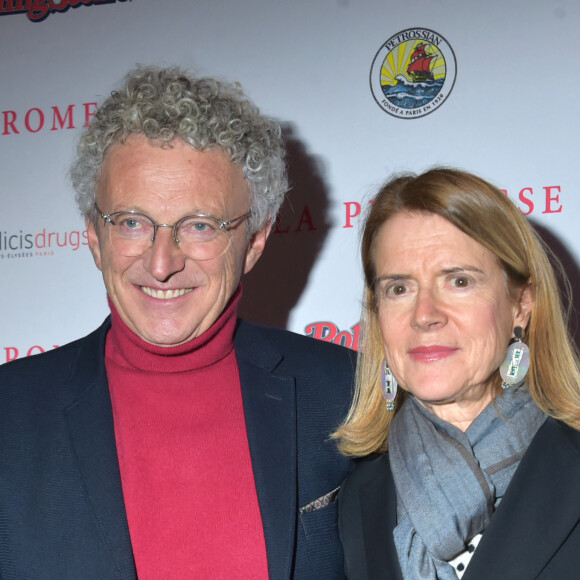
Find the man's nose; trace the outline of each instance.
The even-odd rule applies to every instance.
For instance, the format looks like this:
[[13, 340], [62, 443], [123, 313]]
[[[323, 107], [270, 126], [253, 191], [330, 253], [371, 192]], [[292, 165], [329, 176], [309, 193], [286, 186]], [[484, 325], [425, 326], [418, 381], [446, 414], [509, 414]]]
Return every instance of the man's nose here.
[[157, 281], [165, 281], [174, 274], [182, 270], [185, 266], [186, 257], [181, 249], [174, 239], [173, 227], [162, 225], [157, 227], [154, 240], [146, 258], [146, 267]]

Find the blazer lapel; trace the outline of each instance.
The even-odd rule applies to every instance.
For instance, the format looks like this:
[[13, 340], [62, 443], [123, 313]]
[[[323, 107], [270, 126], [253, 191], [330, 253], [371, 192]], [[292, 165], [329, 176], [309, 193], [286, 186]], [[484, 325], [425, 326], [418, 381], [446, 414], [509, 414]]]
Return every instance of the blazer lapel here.
[[254, 477], [265, 537], [269, 574], [270, 578], [290, 578], [293, 560], [297, 507], [297, 475], [296, 406], [295, 383], [294, 377], [281, 375], [274, 371], [284, 357], [259, 332], [240, 321], [235, 336], [235, 347], [239, 369], [246, 426]]
[[71, 378], [76, 384], [88, 386], [77, 401], [65, 411], [78, 463], [102, 540], [107, 546], [117, 569], [119, 579], [132, 579], [136, 577], [127, 521], [125, 512], [117, 456], [112, 411], [105, 371], [103, 354], [104, 332], [100, 343], [88, 345], [78, 358], [76, 375]]
[[[535, 578], [562, 544], [570, 532], [580, 520], [580, 497], [577, 487], [570, 482], [580, 482], [580, 434], [548, 417], [531, 443], [514, 476], [501, 503], [493, 516], [463, 577], [464, 580], [486, 580], [490, 578]], [[507, 575], [506, 570], [513, 570], [513, 562], [517, 562], [517, 575]]]

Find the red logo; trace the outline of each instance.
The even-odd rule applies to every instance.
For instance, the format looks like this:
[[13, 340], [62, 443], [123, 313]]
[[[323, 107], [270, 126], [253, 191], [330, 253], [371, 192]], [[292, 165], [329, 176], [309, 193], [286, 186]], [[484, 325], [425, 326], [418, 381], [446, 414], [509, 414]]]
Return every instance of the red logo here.
[[0, 0], [0, 16], [12, 15], [26, 13], [29, 19], [33, 22], [40, 22], [46, 19], [51, 13], [60, 12], [65, 12], [70, 8], [76, 8], [82, 5], [89, 6], [103, 4], [109, 4], [117, 2], [124, 2], [127, 0]]
[[338, 326], [331, 322], [325, 321], [321, 322], [316, 322], [309, 324], [305, 327], [305, 334], [316, 339], [322, 340], [326, 342], [330, 342], [356, 350], [358, 350], [359, 338], [359, 323], [357, 323], [348, 330], [341, 331]]
[[35, 233], [28, 233], [21, 230], [17, 233], [13, 233], [0, 230], [0, 260], [18, 258], [28, 258], [54, 255], [55, 250], [59, 248], [68, 248], [74, 251], [78, 250], [81, 246], [88, 246], [88, 238], [87, 231], [76, 230], [56, 232], [44, 229]]

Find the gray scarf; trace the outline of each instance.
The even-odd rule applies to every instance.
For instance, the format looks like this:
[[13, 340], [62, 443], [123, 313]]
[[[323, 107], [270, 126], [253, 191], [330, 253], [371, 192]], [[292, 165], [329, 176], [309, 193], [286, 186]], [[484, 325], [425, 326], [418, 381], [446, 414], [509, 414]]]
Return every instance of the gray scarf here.
[[403, 577], [408, 580], [421, 579], [457, 580], [454, 570], [447, 562], [465, 550], [469, 540], [486, 528], [529, 444], [546, 417], [531, 398], [524, 384], [518, 388], [509, 388], [493, 400], [476, 418], [465, 432], [431, 414], [410, 395], [392, 421], [389, 433], [389, 459], [397, 491], [397, 525], [393, 532]]

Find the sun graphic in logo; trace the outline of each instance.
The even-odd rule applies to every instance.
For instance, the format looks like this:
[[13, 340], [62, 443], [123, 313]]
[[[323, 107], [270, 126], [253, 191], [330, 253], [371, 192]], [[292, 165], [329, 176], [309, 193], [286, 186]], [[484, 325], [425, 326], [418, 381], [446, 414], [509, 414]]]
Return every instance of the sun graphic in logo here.
[[391, 115], [401, 118], [414, 118], [423, 116], [436, 110], [448, 97], [455, 82], [456, 70], [455, 56], [451, 48], [442, 36], [430, 30], [422, 29], [409, 29], [398, 33], [389, 39], [376, 54], [371, 70], [371, 88], [374, 97], [380, 107]]

